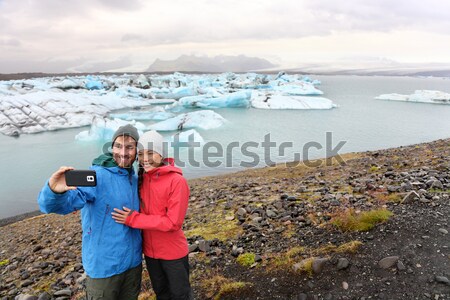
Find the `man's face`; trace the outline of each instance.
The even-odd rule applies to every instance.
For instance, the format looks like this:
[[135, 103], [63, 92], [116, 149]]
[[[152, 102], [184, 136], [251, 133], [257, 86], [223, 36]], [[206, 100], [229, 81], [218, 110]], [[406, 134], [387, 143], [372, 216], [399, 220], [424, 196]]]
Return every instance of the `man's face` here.
[[137, 149], [136, 148], [136, 141], [131, 137], [126, 135], [124, 136], [120, 136], [115, 139], [113, 146], [113, 157], [118, 166], [123, 168], [127, 168], [131, 167], [136, 158]]

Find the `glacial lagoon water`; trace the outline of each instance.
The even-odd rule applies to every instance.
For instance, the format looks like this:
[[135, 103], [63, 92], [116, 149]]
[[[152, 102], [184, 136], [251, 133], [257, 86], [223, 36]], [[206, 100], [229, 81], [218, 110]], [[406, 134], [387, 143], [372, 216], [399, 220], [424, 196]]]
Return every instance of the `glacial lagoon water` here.
[[[197, 130], [207, 143], [209, 154], [214, 153], [219, 143], [225, 152], [219, 157], [210, 156], [207, 162], [201, 147], [195, 153], [195, 162], [201, 162], [199, 167], [187, 163], [188, 149], [181, 149], [181, 158], [186, 164], [183, 170], [187, 178], [194, 178], [232, 172], [244, 168], [240, 163], [257, 161], [257, 165], [261, 167], [271, 162], [292, 161], [296, 152], [303, 160], [305, 147], [313, 145], [307, 152], [309, 158], [318, 158], [327, 156], [326, 145], [327, 133], [331, 133], [332, 139], [329, 149], [339, 149], [338, 153], [342, 153], [381, 149], [430, 141], [450, 137], [450, 105], [414, 103], [374, 100], [377, 95], [391, 93], [410, 94], [419, 89], [437, 90], [450, 93], [450, 79], [439, 78], [388, 77], [374, 76], [310, 76], [323, 82], [318, 88], [324, 92], [323, 96], [330, 99], [340, 107], [329, 110], [267, 110], [235, 108], [218, 109], [214, 110], [228, 120], [227, 124], [219, 128], [210, 130]], [[41, 188], [51, 174], [62, 165], [69, 165], [79, 169], [88, 168], [91, 162], [104, 148], [103, 142], [81, 142], [74, 139], [76, 134], [88, 128], [84, 127], [43, 133], [23, 135], [17, 138], [0, 135], [0, 153], [2, 169], [0, 183], [0, 218], [3, 218], [37, 210], [36, 198]], [[261, 144], [268, 136], [276, 145], [269, 154]], [[284, 155], [280, 155], [278, 146], [282, 143], [292, 143], [285, 144]], [[245, 145], [253, 145], [245, 149], [252, 154], [240, 150]], [[231, 150], [226, 157], [227, 145]], [[214, 162], [219, 166], [211, 167]]]

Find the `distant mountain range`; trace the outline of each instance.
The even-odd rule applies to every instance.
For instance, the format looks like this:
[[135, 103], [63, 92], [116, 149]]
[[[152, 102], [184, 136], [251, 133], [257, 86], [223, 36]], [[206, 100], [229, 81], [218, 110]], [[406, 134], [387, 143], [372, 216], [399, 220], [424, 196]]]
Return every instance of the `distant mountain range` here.
[[[307, 63], [294, 63], [279, 65], [273, 63], [266, 59], [242, 55], [232, 56], [220, 55], [213, 57], [189, 55], [183, 55], [173, 60], [165, 60], [157, 59], [149, 66], [147, 70], [139, 71], [130, 71], [133, 73], [171, 73], [175, 72], [198, 73], [212, 73], [233, 72], [242, 73], [249, 72], [268, 73], [275, 74], [281, 71], [292, 73], [320, 75], [356, 75], [379, 76], [421, 76], [450, 77], [450, 63], [402, 63], [384, 58], [349, 58], [331, 62]], [[82, 75], [87, 74], [122, 74], [131, 72], [124, 67], [123, 69], [105, 70], [94, 72], [85, 72], [81, 73], [75, 72], [47, 73], [30, 73], [0, 74], [0, 80], [9, 80], [50, 76], [62, 76], [72, 74]]]
[[351, 63], [347, 62], [343, 63], [335, 62], [337, 63], [303, 64], [293, 68], [285, 68], [285, 72], [294, 73], [321, 74], [326, 75], [358, 75], [381, 76], [423, 76], [446, 77], [450, 77], [450, 63], [404, 63], [392, 62], [388, 63], [358, 62]]
[[230, 56], [221, 55], [213, 57], [189, 55], [183, 55], [174, 60], [166, 60], [156, 59], [149, 67], [146, 71], [149, 72], [173, 72], [177, 71], [184, 72], [242, 72], [255, 71], [265, 69], [269, 69], [277, 66], [265, 59], [254, 57], [249, 57], [244, 55]]
[[392, 76], [425, 76], [450, 77], [450, 64], [446, 63], [401, 63], [383, 58], [353, 59], [347, 59], [335, 62], [327, 63], [309, 63], [287, 66], [279, 66], [265, 59], [256, 57], [249, 57], [244, 55], [232, 56], [221, 55], [213, 57], [189, 55], [183, 55], [174, 60], [166, 60], [156, 59], [145, 72], [173, 72], [177, 71], [184, 72], [244, 72], [255, 71], [269, 73], [275, 73], [281, 71], [285, 71], [291, 73], [316, 74], [337, 75], [369, 75]]

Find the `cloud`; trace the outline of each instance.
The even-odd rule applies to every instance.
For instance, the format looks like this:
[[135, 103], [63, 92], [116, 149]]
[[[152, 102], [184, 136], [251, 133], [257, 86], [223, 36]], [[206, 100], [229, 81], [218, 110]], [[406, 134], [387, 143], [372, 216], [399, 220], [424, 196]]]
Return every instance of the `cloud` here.
[[19, 47], [21, 44], [20, 40], [13, 38], [0, 38], [0, 47], [4, 46], [9, 47]]
[[350, 0], [342, 2], [329, 1], [325, 0], [311, 1], [306, 3], [305, 8], [317, 12], [317, 21], [324, 21], [328, 20], [335, 25], [335, 30], [360, 30], [383, 31], [390, 31], [400, 29], [408, 29], [423, 30], [450, 34], [450, 2], [437, 0], [421, 1], [400, 0], [394, 1], [385, 0], [373, 1], [366, 1]]
[[[120, 61], [119, 57], [141, 58], [153, 61], [159, 53], [185, 54], [201, 50], [208, 54], [241, 54], [254, 55], [236, 47], [249, 44], [259, 45], [274, 44], [278, 41], [289, 40], [297, 43], [294, 48], [300, 54], [304, 41], [323, 37], [335, 44], [334, 35], [362, 33], [369, 37], [378, 33], [398, 35], [407, 29], [428, 34], [439, 34], [446, 38], [450, 32], [450, 2], [438, 0], [399, 0], [394, 2], [386, 0], [371, 1], [357, 0], [340, 1], [324, 0], [257, 0], [240, 1], [234, 0], [193, 0], [189, 1], [175, 0], [147, 0], [80, 0], [76, 1], [42, 0], [15, 1], [11, 0], [0, 0], [0, 72], [4, 72], [4, 61], [15, 61], [24, 65], [34, 63], [42, 67], [40, 63], [55, 58], [64, 61], [66, 57], [78, 58], [83, 57], [86, 61], [99, 62], [103, 60], [111, 62]], [[268, 55], [276, 55], [290, 50], [273, 47]], [[72, 68], [83, 64], [73, 64], [69, 60], [60, 67]], [[217, 46], [228, 51], [221, 53]], [[327, 45], [323, 39], [319, 45]], [[384, 45], [389, 49], [396, 45]], [[325, 46], [328, 53], [332, 48]], [[57, 64], [51, 64], [51, 70]], [[351, 44], [346, 48], [352, 50]]]

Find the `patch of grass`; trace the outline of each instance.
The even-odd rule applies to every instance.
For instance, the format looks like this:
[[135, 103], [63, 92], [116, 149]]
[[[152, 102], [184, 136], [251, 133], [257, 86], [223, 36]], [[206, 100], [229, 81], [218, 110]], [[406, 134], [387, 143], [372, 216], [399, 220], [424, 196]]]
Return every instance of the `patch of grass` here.
[[252, 283], [242, 282], [237, 282], [219, 275], [217, 275], [205, 280], [201, 282], [201, 286], [204, 290], [207, 298], [212, 299], [219, 300], [226, 296], [234, 295], [238, 296], [240, 292], [241, 293], [246, 291], [252, 287]]
[[295, 228], [292, 224], [288, 224], [290, 225], [287, 225], [287, 229], [282, 233], [283, 237], [284, 237], [288, 239], [292, 237], [296, 234], [295, 229]]
[[299, 256], [304, 253], [305, 253], [306, 249], [305, 247], [297, 246], [290, 249], [286, 252], [286, 256], [289, 258], [295, 258]]
[[300, 262], [300, 265], [298, 269], [297, 268], [297, 272], [302, 272], [307, 273], [310, 278], [313, 274], [313, 270], [312, 266], [315, 259], [314, 257], [310, 257]]
[[339, 253], [356, 253], [360, 247], [363, 243], [359, 241], [352, 241], [342, 244], [339, 246], [337, 248], [334, 252]]
[[433, 189], [429, 189], [428, 192], [433, 193], [450, 193], [450, 189], [441, 189], [431, 188]]
[[387, 196], [387, 201], [389, 202], [400, 203], [403, 199], [403, 198], [400, 194], [396, 193], [392, 193]]
[[191, 228], [185, 230], [186, 237], [200, 236], [207, 240], [211, 240], [215, 238], [224, 241], [235, 237], [242, 232], [242, 228], [236, 224], [236, 220], [226, 221], [226, 215], [222, 213], [222, 214], [211, 215], [206, 217], [207, 221], [206, 223], [202, 223], [196, 222], [191, 223]]
[[[61, 270], [55, 273], [52, 273], [46, 277], [42, 277], [43, 279], [34, 284], [33, 287], [34, 290], [47, 291], [45, 292], [51, 293], [51, 285], [57, 281], [61, 276], [62, 273], [63, 274], [67, 274], [73, 270], [74, 264], [68, 264]], [[64, 277], [67, 275], [63, 275], [62, 277]]]
[[201, 264], [208, 265], [212, 262], [211, 261], [210, 258], [205, 254], [207, 253], [198, 252], [200, 253], [196, 253], [191, 259], [196, 262]]
[[239, 264], [245, 267], [249, 267], [255, 263], [255, 254], [253, 253], [243, 253], [238, 256], [236, 260]]
[[316, 256], [321, 255], [328, 254], [334, 252], [337, 248], [337, 246], [333, 244], [330, 243], [326, 245], [315, 249], [312, 249], [310, 252], [311, 254]]
[[338, 246], [335, 245], [330, 243], [322, 247], [310, 250], [310, 255], [318, 256], [323, 255], [334, 253], [356, 253], [359, 248], [362, 244], [362, 242], [358, 241], [352, 241], [345, 243]]
[[376, 166], [371, 166], [368, 171], [371, 173], [374, 173], [378, 171], [379, 169], [380, 171], [380, 167]]
[[331, 223], [332, 224], [342, 231], [369, 231], [377, 225], [386, 221], [394, 214], [388, 210], [384, 209], [373, 210], [364, 212], [357, 214], [352, 210], [348, 210], [343, 213], [332, 218]]
[[218, 293], [214, 298], [214, 300], [219, 300], [223, 298], [225, 296], [229, 296], [233, 295], [237, 296], [241, 295], [241, 293], [246, 291], [252, 288], [253, 284], [246, 282], [230, 282], [223, 285], [222, 285]]
[[313, 262], [314, 258], [310, 261], [307, 260], [318, 256], [322, 256], [334, 253], [356, 253], [359, 248], [363, 243], [359, 241], [350, 241], [337, 246], [331, 243], [317, 248], [309, 248], [298, 246], [294, 247], [290, 249], [284, 253], [275, 254], [271, 259], [268, 265], [267, 264], [268, 271], [277, 270], [291, 270], [295, 263], [303, 263], [300, 267], [300, 271], [305, 272], [309, 274], [311, 273], [309, 264]]
[[388, 194], [384, 193], [374, 193], [373, 196], [376, 200], [383, 202], [390, 202], [399, 203], [402, 201], [403, 197], [398, 193], [392, 193]]
[[0, 261], [0, 267], [6, 265], [10, 264], [9, 263], [9, 260], [7, 259]]

